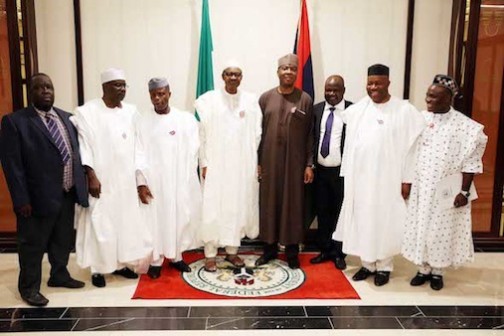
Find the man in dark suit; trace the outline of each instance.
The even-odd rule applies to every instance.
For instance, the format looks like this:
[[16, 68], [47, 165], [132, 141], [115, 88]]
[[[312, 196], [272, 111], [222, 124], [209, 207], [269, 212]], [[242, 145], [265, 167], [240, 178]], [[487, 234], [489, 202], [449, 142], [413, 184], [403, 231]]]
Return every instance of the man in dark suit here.
[[32, 306], [45, 306], [49, 301], [40, 293], [42, 257], [46, 251], [51, 265], [50, 277], [47, 284], [51, 287], [80, 288], [85, 284], [72, 278], [67, 269], [67, 265], [72, 245], [74, 213], [74, 204], [78, 203], [83, 206], [88, 206], [88, 202], [84, 171], [80, 161], [78, 143], [75, 129], [69, 120], [70, 114], [54, 107], [54, 88], [50, 77], [42, 73], [34, 75], [30, 80], [29, 93], [32, 105], [3, 117], [0, 132], [0, 157], [17, 218], [17, 232], [18, 252], [20, 268], [18, 288], [23, 300]]
[[316, 264], [330, 260], [334, 262], [336, 267], [342, 270], [346, 268], [345, 255], [342, 251], [342, 243], [332, 239], [332, 235], [335, 230], [343, 199], [343, 178], [339, 175], [345, 135], [345, 126], [340, 115], [342, 111], [353, 103], [343, 100], [345, 89], [343, 77], [336, 75], [332, 75], [325, 81], [325, 101], [314, 105], [314, 132], [315, 137], [314, 160], [316, 164], [314, 186], [317, 218], [318, 222], [317, 237], [317, 243], [321, 254], [311, 259], [311, 263]]

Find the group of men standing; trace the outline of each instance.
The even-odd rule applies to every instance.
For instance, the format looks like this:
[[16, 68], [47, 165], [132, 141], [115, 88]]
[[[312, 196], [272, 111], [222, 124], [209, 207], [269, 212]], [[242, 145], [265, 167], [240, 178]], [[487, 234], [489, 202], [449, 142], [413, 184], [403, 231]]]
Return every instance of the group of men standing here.
[[[368, 68], [367, 96], [355, 104], [344, 100], [345, 85], [342, 76], [332, 75], [325, 82], [325, 102], [314, 105], [309, 95], [294, 86], [298, 69], [297, 55], [289, 54], [279, 59], [277, 71], [279, 85], [258, 97], [239, 89], [243, 74], [238, 62], [230, 61], [222, 71], [223, 87], [200, 96], [195, 103], [199, 124], [192, 114], [169, 106], [171, 91], [166, 78], [153, 78], [147, 83], [153, 109], [141, 116], [135, 106], [123, 102], [127, 89], [124, 71], [110, 68], [101, 74], [103, 96], [78, 107], [73, 116], [54, 107], [54, 90], [50, 78], [44, 74], [33, 75], [30, 85], [31, 106], [3, 117], [0, 138], [0, 155], [17, 216], [20, 269], [19, 290], [22, 298], [30, 305], [43, 306], [49, 302], [40, 292], [42, 256], [47, 250], [51, 267], [50, 287], [83, 288], [84, 283], [72, 278], [67, 270], [73, 224], [77, 230], [76, 251], [78, 265], [91, 270], [93, 286], [106, 286], [105, 274], [111, 273], [128, 278], [138, 278], [137, 273], [146, 272], [153, 280], [160, 276], [165, 258], [179, 271], [190, 273], [191, 269], [182, 258], [182, 251], [204, 246], [206, 272], [216, 272], [218, 247], [225, 247], [225, 261], [236, 267], [245, 266], [237, 251], [243, 237], [265, 241], [263, 254], [255, 261], [258, 267], [278, 257], [278, 245], [284, 245], [289, 268], [299, 268], [299, 244], [303, 242], [305, 229], [305, 186], [313, 182], [318, 223], [317, 243], [321, 253], [310, 260], [314, 264], [332, 260], [338, 269], [346, 269], [345, 254], [360, 256], [363, 265], [353, 277], [356, 282], [373, 275], [376, 286], [386, 285], [393, 269], [392, 258], [402, 250], [404, 256], [420, 267], [410, 284], [414, 286], [430, 281], [432, 288], [441, 290], [443, 269], [472, 259], [472, 249], [469, 192], [474, 174], [483, 172], [481, 160], [487, 140], [480, 125], [450, 107], [457, 85], [449, 76], [437, 75], [427, 94], [427, 111], [420, 113], [412, 105], [389, 94], [389, 68], [379, 63]], [[441, 182], [453, 175], [460, 177], [451, 207], [442, 206], [438, 196]]]

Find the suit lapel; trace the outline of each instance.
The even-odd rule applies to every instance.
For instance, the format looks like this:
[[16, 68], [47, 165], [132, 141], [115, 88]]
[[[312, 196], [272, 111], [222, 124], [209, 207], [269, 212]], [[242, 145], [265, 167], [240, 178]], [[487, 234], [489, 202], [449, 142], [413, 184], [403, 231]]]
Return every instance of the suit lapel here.
[[44, 134], [47, 138], [53, 145], [57, 150], [58, 148], [52, 137], [49, 132], [46, 126], [38, 114], [34, 107], [30, 105], [28, 108], [29, 110], [30, 121], [34, 124], [39, 131]]

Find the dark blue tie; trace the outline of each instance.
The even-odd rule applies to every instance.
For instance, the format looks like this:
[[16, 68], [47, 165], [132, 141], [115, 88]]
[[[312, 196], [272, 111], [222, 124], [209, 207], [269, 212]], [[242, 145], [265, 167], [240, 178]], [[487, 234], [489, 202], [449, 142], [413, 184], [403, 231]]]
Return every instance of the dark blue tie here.
[[66, 144], [56, 122], [55, 117], [48, 113], [47, 112], [45, 116], [48, 130], [56, 145], [61, 155], [63, 164], [66, 164], [70, 157]]
[[326, 158], [329, 154], [330, 141], [331, 133], [334, 117], [334, 113], [335, 107], [330, 107], [329, 110], [330, 112], [326, 122], [324, 135], [321, 147], [321, 154], [323, 158]]

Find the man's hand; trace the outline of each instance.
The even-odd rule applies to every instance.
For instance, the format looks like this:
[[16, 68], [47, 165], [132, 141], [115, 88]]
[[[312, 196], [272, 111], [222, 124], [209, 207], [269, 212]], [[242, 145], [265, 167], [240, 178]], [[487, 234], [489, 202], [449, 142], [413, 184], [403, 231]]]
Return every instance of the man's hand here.
[[17, 213], [23, 217], [25, 217], [26, 218], [31, 216], [32, 212], [32, 208], [31, 204], [26, 204], [21, 206], [16, 209], [16, 213]]
[[306, 167], [304, 173], [304, 182], [305, 184], [309, 184], [313, 182], [314, 176], [313, 169], [310, 167]]
[[101, 193], [101, 184], [97, 177], [93, 174], [94, 175], [88, 175], [88, 185], [89, 193], [92, 197], [99, 198]]
[[143, 204], [149, 204], [149, 200], [152, 199], [153, 199], [153, 197], [149, 188], [148, 187], [148, 186], [143, 185], [137, 187], [138, 195], [140, 199]]
[[458, 208], [464, 206], [468, 204], [468, 200], [465, 196], [460, 193], [455, 197], [454, 204], [455, 208]]
[[405, 201], [409, 199], [410, 194], [411, 190], [411, 183], [402, 183], [401, 189], [401, 193], [403, 198]]
[[87, 177], [89, 194], [93, 197], [98, 198], [100, 197], [101, 189], [101, 184], [94, 171], [91, 167], [87, 166], [84, 166]]
[[206, 177], [207, 167], [203, 167], [201, 170], [201, 176], [204, 180]]
[[257, 178], [259, 182], [261, 181], [262, 177], [262, 168], [259, 164], [257, 167]]

